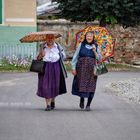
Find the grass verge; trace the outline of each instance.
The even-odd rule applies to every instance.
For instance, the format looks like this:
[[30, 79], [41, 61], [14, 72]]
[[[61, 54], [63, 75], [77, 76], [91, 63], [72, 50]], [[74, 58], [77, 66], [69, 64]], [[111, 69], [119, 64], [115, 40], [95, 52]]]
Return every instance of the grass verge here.
[[[140, 71], [140, 68], [134, 67], [133, 65], [121, 64], [107, 64], [107, 67], [109, 71]], [[29, 67], [18, 66], [10, 65], [3, 65], [1, 66], [0, 67], [0, 72], [29, 72]], [[72, 70], [71, 65], [69, 62], [65, 62], [66, 70], [69, 72]]]

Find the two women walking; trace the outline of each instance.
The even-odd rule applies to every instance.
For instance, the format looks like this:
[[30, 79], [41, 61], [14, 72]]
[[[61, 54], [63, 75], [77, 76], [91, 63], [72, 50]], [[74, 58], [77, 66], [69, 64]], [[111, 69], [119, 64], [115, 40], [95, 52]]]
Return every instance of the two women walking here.
[[[96, 61], [101, 59], [101, 56], [99, 51], [98, 46], [94, 40], [94, 32], [91, 31], [86, 33], [84, 41], [79, 45], [75, 53], [71, 62], [72, 66], [72, 73], [74, 76], [72, 87], [72, 94], [80, 97], [80, 101], [79, 105], [81, 109], [86, 109], [84, 110], [90, 111], [90, 105], [94, 96], [96, 88], [97, 76], [93, 75], [93, 68], [96, 64], [97, 62]], [[39, 74], [38, 77], [38, 88], [37, 95], [41, 97], [45, 98], [46, 104], [46, 111], [51, 110], [55, 108], [55, 97], [64, 93], [66, 93], [66, 88], [65, 79], [67, 76], [65, 68], [63, 62], [64, 57], [65, 59], [65, 53], [62, 47], [58, 44], [54, 42], [55, 37], [52, 35], [47, 37], [46, 35], [46, 42], [45, 42], [41, 45], [39, 53], [37, 57], [38, 60], [42, 60], [46, 62], [45, 70], [45, 74]], [[88, 100], [85, 108], [85, 98], [89, 99]]]

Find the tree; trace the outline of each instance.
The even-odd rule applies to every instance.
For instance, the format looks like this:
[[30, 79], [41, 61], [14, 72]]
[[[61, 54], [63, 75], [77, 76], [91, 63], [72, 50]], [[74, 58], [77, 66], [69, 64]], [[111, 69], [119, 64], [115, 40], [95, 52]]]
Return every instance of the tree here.
[[107, 22], [108, 24], [117, 23], [122, 25], [125, 27], [139, 25], [140, 23], [140, 15], [139, 17], [140, 9], [140, 0], [54, 0], [52, 1], [56, 1], [59, 3], [59, 7], [58, 7], [61, 11], [58, 16], [64, 18], [68, 19], [72, 21], [93, 21], [97, 19], [100, 21], [100, 25], [103, 26], [105, 26]]

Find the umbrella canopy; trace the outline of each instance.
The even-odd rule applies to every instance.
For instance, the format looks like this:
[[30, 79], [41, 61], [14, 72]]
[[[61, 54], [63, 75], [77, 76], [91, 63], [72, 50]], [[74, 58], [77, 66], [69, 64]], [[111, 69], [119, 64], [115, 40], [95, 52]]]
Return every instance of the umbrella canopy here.
[[76, 35], [76, 44], [75, 48], [76, 47], [84, 40], [85, 36], [85, 34], [90, 31], [94, 31], [94, 39], [98, 45], [99, 48], [102, 55], [102, 61], [106, 60], [109, 57], [113, 56], [114, 52], [114, 47], [115, 43], [114, 39], [110, 33], [105, 27], [93, 26], [89, 26], [84, 29], [79, 31]]
[[24, 42], [30, 43], [28, 42], [34, 42], [45, 41], [47, 37], [48, 38], [52, 38], [50, 37], [54, 36], [52, 37], [57, 38], [61, 37], [61, 34], [57, 32], [53, 31], [44, 31], [40, 32], [32, 32], [28, 34], [19, 40], [23, 43]]

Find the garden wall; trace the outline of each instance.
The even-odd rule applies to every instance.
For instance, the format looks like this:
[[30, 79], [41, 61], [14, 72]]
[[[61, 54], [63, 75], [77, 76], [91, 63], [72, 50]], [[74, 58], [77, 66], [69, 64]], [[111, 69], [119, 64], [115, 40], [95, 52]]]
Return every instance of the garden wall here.
[[[125, 29], [122, 27], [118, 25], [114, 25], [116, 26], [107, 26], [107, 28], [111, 33], [115, 39], [116, 40], [114, 52], [114, 56], [113, 58], [115, 62], [122, 63], [131, 63], [131, 64], [140, 62], [140, 27], [134, 28], [130, 27]], [[64, 47], [68, 58], [70, 58], [73, 56], [75, 43], [75, 34], [80, 30], [84, 28], [89, 25], [98, 25], [98, 22], [91, 23], [87, 22], [89, 23], [73, 23], [66, 21], [49, 21], [39, 20], [37, 24], [38, 24], [38, 31], [48, 30], [52, 30], [60, 32], [62, 35], [62, 37], [58, 39], [58, 43], [59, 41]]]

